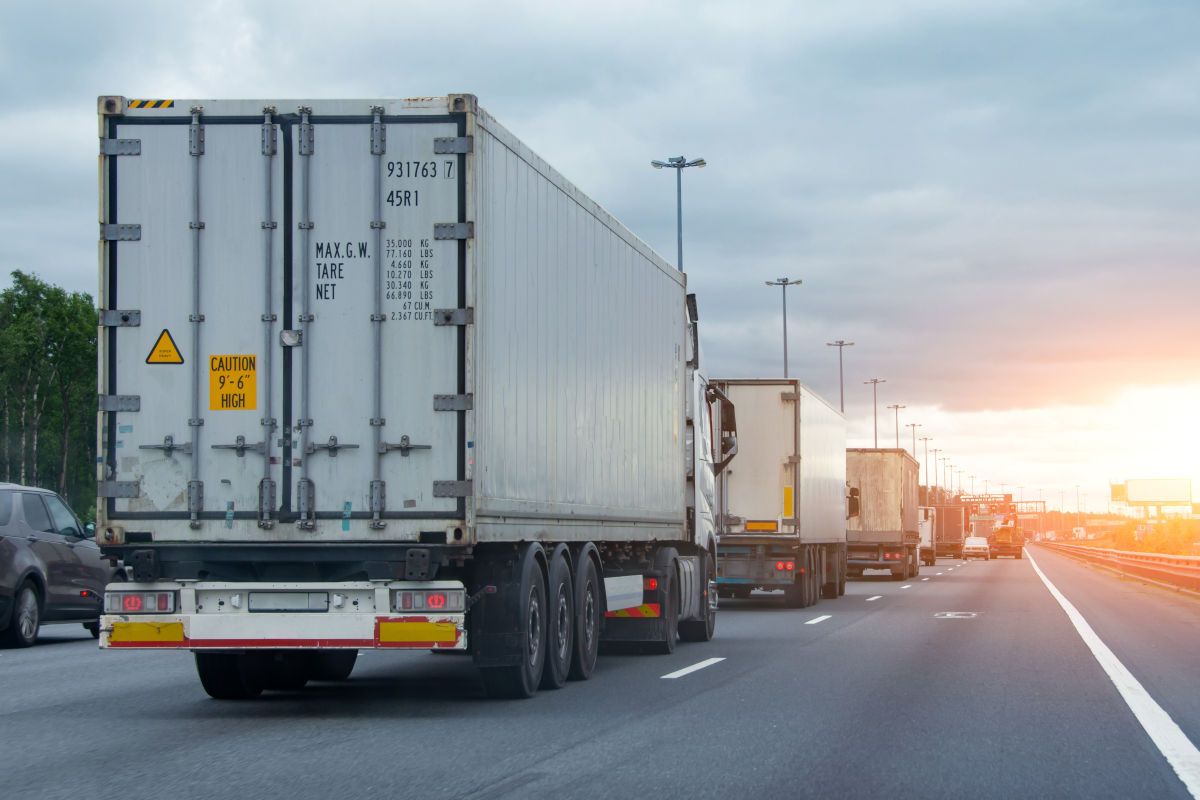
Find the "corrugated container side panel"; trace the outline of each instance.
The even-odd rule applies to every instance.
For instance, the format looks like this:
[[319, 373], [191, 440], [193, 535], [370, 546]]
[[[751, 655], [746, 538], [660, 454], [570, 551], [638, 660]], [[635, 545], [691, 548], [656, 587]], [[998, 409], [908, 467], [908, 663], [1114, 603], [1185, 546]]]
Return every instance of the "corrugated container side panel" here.
[[586, 203], [538, 158], [489, 119], [481, 116], [480, 134], [476, 138], [479, 210], [476, 222], [476, 344], [479, 362], [475, 387], [477, 519], [566, 516], [583, 521], [611, 517], [636, 518], [675, 524], [682, 519], [684, 482], [682, 472], [682, 365], [676, 354], [684, 350], [683, 290], [680, 280], [643, 255], [639, 243]]
[[846, 538], [845, 505], [846, 462], [845, 455], [845, 418], [812, 391], [800, 386], [800, 489], [801, 541], [807, 543], [843, 542]]

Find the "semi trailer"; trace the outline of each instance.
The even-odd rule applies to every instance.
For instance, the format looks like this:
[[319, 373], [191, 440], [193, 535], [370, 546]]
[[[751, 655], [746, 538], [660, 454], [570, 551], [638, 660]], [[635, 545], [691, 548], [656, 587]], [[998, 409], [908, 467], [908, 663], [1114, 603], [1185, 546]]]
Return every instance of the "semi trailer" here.
[[902, 580], [919, 574], [920, 532], [918, 526], [918, 463], [906, 450], [887, 448], [851, 448], [846, 451], [846, 473], [849, 484], [859, 490], [860, 514], [848, 521], [847, 542], [849, 574], [861, 578], [865, 569], [884, 569], [890, 571], [894, 579]]
[[935, 549], [937, 557], [961, 558], [965, 532], [967, 527], [965, 506], [960, 505], [943, 505], [935, 507], [936, 514], [935, 537]]
[[929, 506], [919, 506], [918, 511], [918, 528], [920, 535], [920, 560], [923, 565], [930, 566], [936, 566], [937, 544], [936, 540], [938, 508]]
[[784, 603], [798, 609], [844, 594], [846, 573], [846, 525], [847, 507], [844, 416], [829, 403], [797, 381], [772, 379], [719, 379], [713, 383], [738, 411], [736, 466], [725, 469], [718, 477], [718, 588], [725, 597], [745, 598], [755, 589], [783, 590]]
[[349, 676], [360, 650], [469, 651], [490, 696], [524, 697], [592, 674], [601, 641], [632, 643], [636, 649], [670, 653], [678, 641], [711, 639], [717, 607], [714, 480], [736, 450], [733, 409], [705, 378], [699, 354], [698, 311], [687, 278], [481, 109], [473, 95], [394, 100], [208, 100], [99, 98], [100, 286], [97, 540], [107, 556], [131, 566], [132, 581], [108, 586], [100, 627], [102, 648], [192, 651], [202, 687], [214, 698], [237, 699]]

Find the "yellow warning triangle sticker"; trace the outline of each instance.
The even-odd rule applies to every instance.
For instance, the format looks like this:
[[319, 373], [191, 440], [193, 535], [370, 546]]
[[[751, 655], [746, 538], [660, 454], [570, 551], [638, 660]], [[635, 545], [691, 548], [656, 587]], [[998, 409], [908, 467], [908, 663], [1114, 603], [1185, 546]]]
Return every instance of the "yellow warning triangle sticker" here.
[[183, 364], [184, 360], [168, 329], [164, 328], [146, 358], [145, 363], [150, 364]]

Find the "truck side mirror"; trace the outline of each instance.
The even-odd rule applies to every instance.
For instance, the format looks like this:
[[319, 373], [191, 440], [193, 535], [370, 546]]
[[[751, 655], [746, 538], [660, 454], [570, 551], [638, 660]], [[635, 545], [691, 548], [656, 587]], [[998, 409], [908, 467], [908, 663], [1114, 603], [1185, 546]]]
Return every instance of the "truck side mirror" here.
[[856, 487], [850, 487], [847, 500], [847, 519], [858, 517], [860, 513], [860, 490]]

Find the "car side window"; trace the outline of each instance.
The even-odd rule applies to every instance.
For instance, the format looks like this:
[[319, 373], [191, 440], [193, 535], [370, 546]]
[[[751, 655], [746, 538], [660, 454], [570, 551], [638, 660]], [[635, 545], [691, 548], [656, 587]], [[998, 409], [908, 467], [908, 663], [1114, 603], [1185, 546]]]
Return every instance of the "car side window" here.
[[82, 538], [82, 533], [74, 515], [57, 495], [44, 495], [43, 497], [49, 509], [55, 531], [64, 536], [76, 538]]
[[11, 521], [13, 504], [13, 492], [5, 490], [0, 490], [0, 526], [8, 525]]
[[38, 494], [21, 492], [22, 508], [26, 523], [33, 530], [52, 533], [57, 532]]

